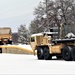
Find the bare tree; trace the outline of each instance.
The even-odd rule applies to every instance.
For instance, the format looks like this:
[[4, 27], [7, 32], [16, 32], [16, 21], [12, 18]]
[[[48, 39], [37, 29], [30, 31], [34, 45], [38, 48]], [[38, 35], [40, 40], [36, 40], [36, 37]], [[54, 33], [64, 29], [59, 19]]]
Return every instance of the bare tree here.
[[[35, 21], [36, 20], [32, 21], [36, 23], [32, 26], [34, 27], [38, 27], [37, 28], [41, 27], [41, 29], [44, 29], [41, 31], [50, 31], [50, 28], [53, 27], [57, 26], [58, 28], [58, 30], [59, 30], [61, 22], [63, 26], [63, 36], [64, 36], [69, 32], [74, 32], [75, 34], [75, 30], [73, 29], [75, 26], [74, 27], [75, 23], [75, 4], [74, 0], [43, 0], [43, 2], [40, 2], [40, 3], [35, 10], [34, 14], [35, 12], [34, 16], [35, 14], [35, 19], [39, 21], [35, 22]], [[40, 28], [39, 30], [40, 33]], [[60, 32], [60, 31], [57, 31], [59, 32]]]
[[37, 19], [36, 19], [32, 21], [29, 27], [30, 32], [31, 34], [43, 32], [43, 29], [41, 25], [41, 21]]

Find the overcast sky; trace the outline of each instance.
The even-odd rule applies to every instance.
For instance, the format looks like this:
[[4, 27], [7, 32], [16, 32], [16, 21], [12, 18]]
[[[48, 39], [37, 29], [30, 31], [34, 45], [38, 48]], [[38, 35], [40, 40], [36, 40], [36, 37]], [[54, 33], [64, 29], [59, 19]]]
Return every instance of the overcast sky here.
[[34, 16], [33, 15], [34, 8], [38, 5], [40, 1], [43, 1], [41, 0], [0, 0], [0, 27], [11, 27], [12, 28], [12, 32], [17, 32], [17, 28], [22, 24], [26, 24], [27, 26], [28, 28], [28, 26], [31, 21], [31, 19], [32, 21]]

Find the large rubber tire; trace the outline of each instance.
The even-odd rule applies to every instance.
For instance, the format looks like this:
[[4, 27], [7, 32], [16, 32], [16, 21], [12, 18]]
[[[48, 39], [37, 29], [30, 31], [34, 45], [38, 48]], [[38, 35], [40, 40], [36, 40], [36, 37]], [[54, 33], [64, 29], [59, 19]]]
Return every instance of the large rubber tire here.
[[50, 56], [49, 48], [48, 47], [44, 47], [44, 59], [47, 60], [51, 60], [52, 58], [51, 54]]
[[72, 58], [74, 62], [75, 60], [75, 47], [73, 47], [72, 52]]
[[8, 40], [8, 44], [12, 45], [12, 41]]
[[0, 48], [0, 53], [2, 53], [2, 48]]
[[4, 45], [3, 44], [0, 40], [0, 45]]
[[42, 47], [38, 47], [37, 50], [37, 56], [39, 60], [43, 60], [44, 59], [43, 48]]
[[72, 59], [72, 48], [70, 46], [66, 46], [63, 48], [62, 55], [63, 59], [66, 61], [71, 61]]

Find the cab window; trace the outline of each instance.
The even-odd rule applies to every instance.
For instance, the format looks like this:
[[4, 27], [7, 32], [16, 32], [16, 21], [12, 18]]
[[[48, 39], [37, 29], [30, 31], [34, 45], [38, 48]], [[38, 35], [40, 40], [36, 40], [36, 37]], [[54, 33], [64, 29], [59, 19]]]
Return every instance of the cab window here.
[[33, 37], [31, 37], [31, 42], [35, 42], [35, 38]]

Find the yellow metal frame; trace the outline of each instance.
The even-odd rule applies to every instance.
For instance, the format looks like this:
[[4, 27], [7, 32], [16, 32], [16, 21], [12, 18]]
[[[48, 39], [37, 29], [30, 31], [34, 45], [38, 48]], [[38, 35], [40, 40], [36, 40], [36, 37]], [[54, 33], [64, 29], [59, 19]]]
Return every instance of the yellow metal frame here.
[[18, 47], [17, 45], [13, 46], [14, 45], [6, 46], [2, 46], [4, 45], [0, 46], [0, 48], [8, 49], [12, 49], [12, 48], [16, 49], [23, 50], [32, 54], [33, 54], [33, 50], [28, 49], [26, 48]]

